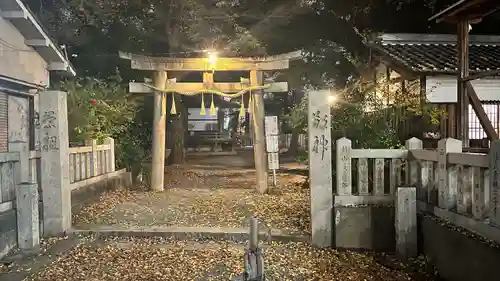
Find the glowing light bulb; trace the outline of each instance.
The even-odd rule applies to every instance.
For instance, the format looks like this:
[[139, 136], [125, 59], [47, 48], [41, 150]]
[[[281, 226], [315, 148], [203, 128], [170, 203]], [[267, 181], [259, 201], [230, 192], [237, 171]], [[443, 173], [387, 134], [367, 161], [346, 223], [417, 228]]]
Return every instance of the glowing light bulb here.
[[216, 62], [217, 58], [217, 54], [214, 52], [209, 52], [208, 55], [208, 60], [210, 65], [214, 65]]
[[328, 95], [328, 103], [330, 104], [334, 104], [337, 100], [337, 99], [334, 95], [330, 95], [329, 97]]

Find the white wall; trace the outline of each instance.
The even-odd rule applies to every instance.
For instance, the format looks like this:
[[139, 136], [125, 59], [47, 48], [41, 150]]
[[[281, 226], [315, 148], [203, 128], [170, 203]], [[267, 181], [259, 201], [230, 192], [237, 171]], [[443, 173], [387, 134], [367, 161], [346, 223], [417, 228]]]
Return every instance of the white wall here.
[[205, 108], [206, 114], [204, 115], [200, 115], [200, 108], [188, 108], [188, 130], [191, 131], [204, 131], [208, 130], [207, 126], [209, 126], [213, 128], [216, 128], [218, 123], [218, 119], [217, 115], [210, 115], [210, 108]]
[[212, 128], [217, 128], [219, 120], [218, 121], [218, 116], [221, 111], [224, 113], [224, 118], [222, 124], [220, 124], [222, 130], [229, 130], [230, 117], [230, 113], [240, 109], [232, 109], [226, 108], [216, 109], [217, 115], [210, 115], [210, 109], [206, 107], [206, 115], [200, 115], [200, 108], [188, 108], [188, 114], [189, 112], [188, 121], [188, 131], [203, 131], [207, 130], [207, 126], [212, 126]]
[[[430, 103], [457, 103], [457, 81], [456, 77], [450, 76], [434, 76], [426, 78], [426, 92], [427, 98]], [[500, 101], [500, 79], [482, 79], [471, 81], [478, 96], [481, 101]]]
[[31, 48], [25, 45], [25, 39], [10, 22], [0, 17], [0, 75], [34, 84], [45, 86], [49, 86], [49, 73], [47, 69], [47, 63]]
[[188, 108], [188, 120], [194, 120], [192, 119], [198, 120], [202, 120], [200, 119], [207, 120], [216, 120], [218, 119], [217, 115], [210, 115], [210, 108], [205, 108], [206, 114], [204, 115], [200, 115], [200, 108]]

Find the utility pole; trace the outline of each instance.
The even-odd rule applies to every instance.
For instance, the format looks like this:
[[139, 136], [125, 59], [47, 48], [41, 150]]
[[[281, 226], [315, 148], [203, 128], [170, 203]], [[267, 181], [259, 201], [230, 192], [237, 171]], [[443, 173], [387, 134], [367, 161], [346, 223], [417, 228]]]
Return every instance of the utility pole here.
[[[257, 188], [260, 193], [266, 193], [268, 190], [268, 181], [267, 158], [264, 127], [264, 115], [265, 117], [264, 106], [263, 91], [259, 90], [253, 97], [253, 105], [251, 117], [252, 117], [253, 133], [254, 131], [253, 138], [254, 136], [253, 145], [255, 166], [257, 177]], [[262, 71], [250, 70], [250, 80], [251, 86], [256, 86], [263, 85], [263, 75]]]
[[[151, 189], [154, 191], [160, 192], [164, 190], [164, 177], [165, 155], [165, 142], [166, 120], [166, 93], [155, 91], [154, 94], [154, 108], [153, 131], [152, 151], [151, 184]], [[167, 81], [167, 71], [156, 71], [154, 75], [154, 84], [157, 89], [165, 89]]]

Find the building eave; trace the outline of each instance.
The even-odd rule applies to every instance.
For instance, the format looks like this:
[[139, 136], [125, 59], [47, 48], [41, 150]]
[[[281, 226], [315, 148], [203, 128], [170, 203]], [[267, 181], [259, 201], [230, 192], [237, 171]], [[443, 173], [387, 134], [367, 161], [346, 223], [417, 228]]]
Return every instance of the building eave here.
[[456, 22], [464, 19], [472, 21], [480, 21], [484, 17], [500, 9], [500, 3], [496, 0], [460, 0], [443, 10], [429, 18], [429, 21], [434, 21], [438, 23], [443, 21], [448, 22]]
[[25, 44], [31, 47], [47, 62], [49, 71], [63, 72], [67, 75], [76, 76], [76, 72], [71, 64], [62, 51], [49, 37], [41, 25], [34, 16], [32, 12], [23, 4], [21, 0], [0, 0], [0, 16], [10, 22], [22, 35], [25, 39]]

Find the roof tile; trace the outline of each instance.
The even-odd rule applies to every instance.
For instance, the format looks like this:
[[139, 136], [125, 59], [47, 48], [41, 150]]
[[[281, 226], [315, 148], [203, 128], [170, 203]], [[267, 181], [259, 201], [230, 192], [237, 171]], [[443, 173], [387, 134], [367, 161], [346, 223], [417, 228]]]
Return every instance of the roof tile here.
[[[386, 58], [403, 67], [415, 72], [438, 73], [447, 73], [451, 74], [457, 72], [457, 49], [456, 44], [441, 42], [435, 43], [429, 42], [421, 43], [400, 41], [386, 42], [380, 42], [369, 45], [381, 54]], [[477, 72], [495, 69], [500, 69], [500, 44], [485, 43], [471, 43], [469, 49], [469, 64], [470, 72]]]

